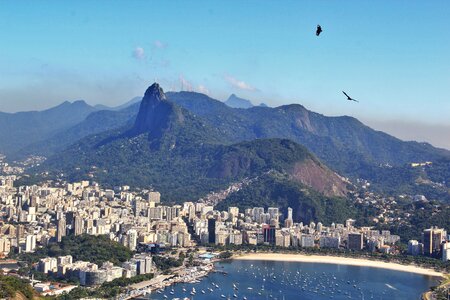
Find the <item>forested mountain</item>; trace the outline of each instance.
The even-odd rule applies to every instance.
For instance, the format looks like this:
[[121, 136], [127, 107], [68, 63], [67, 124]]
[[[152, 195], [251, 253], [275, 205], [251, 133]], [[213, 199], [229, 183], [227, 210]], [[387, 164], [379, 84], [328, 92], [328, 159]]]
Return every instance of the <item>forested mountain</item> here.
[[[191, 92], [169, 93], [169, 99], [204, 119], [217, 128], [232, 142], [262, 138], [287, 138], [305, 146], [331, 168], [341, 174], [353, 178], [363, 178], [371, 181], [380, 192], [397, 193], [413, 193], [424, 194], [433, 199], [439, 200], [450, 201], [450, 151], [436, 148], [426, 143], [406, 142], [379, 131], [374, 130], [354, 118], [346, 116], [340, 117], [329, 117], [310, 111], [298, 104], [287, 105], [274, 108], [262, 107], [254, 107], [247, 109], [233, 109], [224, 104], [205, 95]], [[416, 168], [411, 167], [411, 163], [431, 161], [432, 165]]]
[[[169, 102], [173, 102], [184, 108], [219, 130], [228, 143], [231, 143], [259, 138], [288, 138], [305, 146], [325, 162], [340, 172], [353, 173], [369, 165], [388, 164], [392, 166], [401, 166], [413, 162], [434, 161], [443, 158], [450, 158], [450, 151], [435, 148], [428, 144], [415, 142], [405, 142], [382, 132], [371, 129], [353, 117], [329, 117], [310, 111], [298, 104], [287, 105], [274, 108], [258, 106], [246, 109], [237, 109], [229, 107], [222, 102], [211, 98], [203, 94], [192, 92], [168, 92], [167, 97]], [[139, 108], [135, 98], [132, 105], [115, 111], [103, 111], [97, 112], [68, 128], [60, 131], [48, 138], [55, 141], [40, 140], [36, 141], [51, 145], [61, 141], [61, 145], [55, 146], [58, 150], [88, 135], [124, 126], [128, 122], [133, 122]], [[29, 148], [29, 153], [37, 150], [33, 146]], [[50, 150], [48, 154], [54, 153]]]
[[65, 149], [76, 142], [85, 137], [94, 134], [101, 133], [105, 131], [117, 128], [133, 122], [139, 109], [139, 103], [136, 103], [119, 110], [104, 110], [96, 111], [88, 115], [83, 121], [68, 128], [55, 133], [48, 138], [29, 145], [19, 150], [16, 156], [23, 157], [32, 154], [42, 155], [47, 157]]
[[[217, 159], [210, 156], [211, 144], [223, 147], [259, 139], [287, 139], [304, 146], [332, 170], [351, 179], [362, 178], [370, 180], [379, 190], [390, 193], [395, 192], [421, 193], [433, 199], [443, 200], [450, 199], [450, 170], [446, 167], [450, 164], [449, 151], [435, 148], [428, 144], [413, 142], [405, 142], [382, 132], [371, 129], [352, 117], [329, 117], [310, 111], [298, 104], [286, 105], [274, 108], [257, 106], [244, 109], [230, 107], [220, 101], [211, 98], [203, 94], [192, 92], [170, 92], [166, 94], [160, 92], [163, 101], [156, 107], [145, 108], [146, 102], [136, 102], [140, 98], [135, 98], [125, 105], [112, 110], [86, 112], [86, 117], [80, 121], [84, 111], [79, 109], [71, 110], [74, 116], [65, 118], [67, 123], [76, 123], [61, 129], [61, 123], [55, 122], [55, 128], [43, 130], [27, 140], [19, 155], [40, 154], [50, 157], [49, 164], [56, 166], [55, 161], [66, 161], [61, 153], [55, 157], [51, 156], [69, 147], [65, 154], [87, 143], [91, 146], [100, 144], [100, 139], [115, 142], [110, 145], [115, 146], [116, 140], [130, 138], [140, 140], [143, 133], [148, 133], [147, 139], [141, 141], [149, 146], [171, 154], [175, 153], [182, 154], [186, 147], [190, 149], [187, 153], [196, 153], [200, 159]], [[432, 165], [413, 169], [409, 163], [431, 161]], [[136, 184], [145, 183], [137, 179], [140, 170], [131, 176], [137, 178], [130, 181]], [[72, 103], [72, 107], [86, 107], [85, 102]], [[0, 146], [5, 147], [11, 144], [6, 136], [4, 141]], [[135, 155], [135, 160], [144, 163], [144, 158]], [[62, 117], [68, 113], [63, 109], [58, 108]], [[32, 125], [33, 131], [38, 131], [40, 127]], [[98, 165], [93, 158], [89, 163]], [[49, 114], [47, 111], [33, 114]], [[183, 151], [178, 151], [182, 145]], [[114, 182], [120, 182], [117, 177]], [[102, 161], [101, 156], [96, 159]], [[111, 160], [107, 156], [105, 161]]]
[[85, 102], [80, 100], [72, 103], [67, 101], [55, 107], [42, 111], [35, 111], [12, 113], [6, 113], [0, 112], [0, 153], [8, 154], [15, 154], [16, 151], [35, 142], [42, 141], [48, 138], [53, 134], [59, 131], [70, 127], [81, 122], [91, 113], [98, 109], [89, 105]]
[[56, 174], [63, 173], [73, 180], [92, 176], [100, 182], [109, 185], [121, 185], [126, 184], [143, 187], [151, 186], [160, 191], [166, 200], [177, 201], [198, 198], [213, 190], [227, 187], [231, 183], [239, 182], [245, 178], [255, 178], [273, 170], [283, 174], [292, 182], [296, 182], [303, 188], [308, 188], [332, 197], [345, 195], [347, 183], [323, 164], [303, 146], [286, 139], [259, 139], [231, 144], [226, 136], [219, 130], [184, 108], [168, 100], [159, 85], [154, 84], [146, 91], [134, 124], [87, 137], [60, 153], [50, 158], [42, 168], [46, 170], [51, 170]]
[[355, 155], [365, 163], [386, 164], [400, 166], [410, 162], [429, 161], [444, 157], [450, 157], [450, 151], [435, 148], [425, 143], [405, 142], [382, 132], [374, 130], [354, 118], [346, 116], [338, 117], [329, 117], [310, 111], [298, 104], [286, 105], [274, 108], [264, 107], [254, 107], [244, 110], [231, 108], [219, 101], [202, 94], [190, 92], [182, 92], [178, 93], [168, 93], [168, 99], [189, 110], [193, 113], [202, 117], [221, 130], [233, 141], [246, 140], [271, 137], [288, 138], [300, 143], [315, 153], [323, 160], [337, 166], [349, 156], [354, 159]]

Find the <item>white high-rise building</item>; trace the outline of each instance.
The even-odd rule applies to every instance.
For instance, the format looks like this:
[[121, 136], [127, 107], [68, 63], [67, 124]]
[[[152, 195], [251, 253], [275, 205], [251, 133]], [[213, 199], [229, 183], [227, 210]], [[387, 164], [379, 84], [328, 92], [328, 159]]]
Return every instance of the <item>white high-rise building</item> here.
[[279, 215], [279, 208], [277, 207], [270, 207], [268, 208], [268, 212], [269, 214], [271, 219], [277, 219]]
[[62, 217], [58, 220], [57, 229], [57, 241], [61, 243], [62, 237], [66, 236], [66, 221], [64, 216], [60, 216]]
[[443, 243], [441, 247], [443, 248], [441, 250], [442, 254], [442, 260], [445, 262], [450, 261], [450, 242], [448, 241], [444, 243]]
[[232, 215], [232, 217], [238, 217], [239, 213], [239, 208], [237, 207], [228, 207], [228, 213]]
[[408, 243], [408, 251], [407, 249], [408, 254], [415, 256], [416, 256], [420, 254], [420, 250], [419, 243], [417, 240], [409, 240]]
[[160, 207], [152, 207], [148, 209], [148, 215], [149, 219], [154, 220], [161, 220], [163, 217], [163, 207], [159, 206]]
[[149, 192], [147, 198], [147, 199], [149, 202], [160, 203], [161, 194], [158, 192]]
[[0, 253], [5, 254], [3, 255], [8, 255], [10, 251], [11, 247], [10, 239], [8, 237], [4, 236], [5, 237], [0, 237]]
[[285, 220], [285, 224], [284, 224], [286, 228], [289, 228], [293, 226], [293, 209], [289, 207], [288, 210], [288, 215], [286, 219]]
[[57, 264], [60, 265], [67, 265], [72, 264], [73, 260], [72, 256], [70, 255], [66, 255], [68, 256], [59, 256], [57, 259]]
[[293, 218], [293, 209], [289, 207], [288, 208], [288, 217], [286, 218], [291, 219]]
[[305, 248], [308, 247], [314, 247], [314, 236], [310, 235], [302, 235], [300, 241], [300, 246]]
[[38, 270], [43, 273], [46, 274], [49, 272], [56, 272], [57, 270], [57, 260], [56, 258], [52, 258], [48, 257], [46, 258], [40, 259], [39, 263], [38, 264]]
[[83, 234], [84, 230], [84, 220], [80, 215], [76, 215], [74, 221], [74, 233], [75, 235], [79, 235]]
[[34, 235], [27, 235], [26, 239], [26, 243], [25, 252], [34, 252], [34, 251], [36, 248], [36, 236]]
[[262, 207], [254, 207], [252, 211], [252, 214], [253, 220], [259, 223], [261, 218], [261, 214], [264, 214], [264, 208]]
[[131, 229], [127, 231], [127, 236], [128, 248], [130, 248], [130, 250], [136, 250], [137, 244], [137, 231], [133, 229]]

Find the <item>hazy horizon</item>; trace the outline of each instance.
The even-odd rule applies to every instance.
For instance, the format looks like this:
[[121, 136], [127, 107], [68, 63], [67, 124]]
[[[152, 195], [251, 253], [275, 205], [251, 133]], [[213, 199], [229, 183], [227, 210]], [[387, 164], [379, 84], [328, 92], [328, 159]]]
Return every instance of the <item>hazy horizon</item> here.
[[[368, 126], [376, 130], [383, 131], [402, 140], [407, 141], [427, 142], [436, 147], [450, 150], [450, 125], [442, 125], [430, 123], [407, 121], [409, 120], [394, 120], [384, 119], [376, 120], [364, 117], [359, 120]], [[54, 106], [48, 107], [44, 107], [37, 111], [50, 109], [67, 101], [72, 103], [75, 101], [81, 100], [92, 106], [99, 105], [104, 105], [113, 108], [124, 104], [130, 101], [136, 97], [142, 97], [142, 95], [130, 98], [121, 102], [108, 104], [98, 102], [98, 103], [91, 102], [83, 99], [69, 100], [64, 100]], [[249, 99], [255, 107], [260, 104], [260, 102], [256, 102]], [[215, 99], [223, 102], [227, 100], [227, 97], [220, 99]], [[238, 98], [241, 95], [237, 94]], [[9, 113], [16, 113], [14, 112], [6, 112]], [[287, 104], [292, 104], [290, 103], [284, 103]]]
[[[85, 2], [3, 2], [0, 14], [0, 26], [7, 29], [2, 32], [2, 47], [0, 51], [0, 111], [8, 112], [43, 109], [57, 105], [66, 100], [83, 99], [91, 104], [120, 105], [136, 95], [142, 95], [146, 87], [156, 80], [168, 91], [189, 90], [204, 93], [222, 101], [234, 93], [257, 104], [264, 102], [271, 106], [298, 102], [313, 111], [327, 115], [347, 115], [355, 117], [374, 127], [402, 138], [429, 142], [437, 146], [450, 148], [449, 117], [450, 69], [450, 23], [446, 14], [450, 6], [450, 2], [384, 1], [375, 3], [362, 1], [330, 2], [262, 2], [249, 0], [210, 3], [201, 1], [190, 3], [179, 1], [132, 2], [125, 6], [107, 1]], [[346, 101], [343, 90], [361, 102]], [[321, 24], [323, 31], [319, 38], [315, 34], [316, 24]]]

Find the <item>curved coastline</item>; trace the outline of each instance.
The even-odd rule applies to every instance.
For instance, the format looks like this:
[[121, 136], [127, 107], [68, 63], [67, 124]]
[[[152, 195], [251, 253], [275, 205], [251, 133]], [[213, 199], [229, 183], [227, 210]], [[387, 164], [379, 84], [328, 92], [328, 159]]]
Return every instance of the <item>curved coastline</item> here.
[[344, 265], [367, 267], [380, 268], [390, 270], [412, 273], [436, 277], [444, 277], [444, 273], [430, 269], [412, 265], [404, 265], [396, 263], [379, 261], [380, 260], [372, 260], [356, 258], [341, 257], [337, 256], [315, 255], [293, 254], [267, 253], [254, 253], [250, 254], [246, 254], [239, 256], [234, 256], [233, 259], [238, 260], [272, 261], [298, 262], [331, 264]]

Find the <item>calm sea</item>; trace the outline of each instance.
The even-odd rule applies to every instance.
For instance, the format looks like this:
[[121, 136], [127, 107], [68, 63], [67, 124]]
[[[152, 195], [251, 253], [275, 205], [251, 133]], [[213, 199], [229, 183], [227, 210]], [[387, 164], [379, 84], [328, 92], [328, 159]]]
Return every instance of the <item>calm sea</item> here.
[[[199, 283], [191, 284], [180, 284], [167, 288], [159, 294], [154, 292], [148, 299], [170, 299], [187, 297], [194, 300], [219, 299], [302, 299], [308, 300], [339, 299], [420, 299], [420, 295], [430, 287], [437, 284], [437, 278], [409, 273], [375, 268], [314, 263], [292, 262], [246, 261], [219, 262], [215, 267], [224, 273], [212, 273]], [[190, 295], [194, 287], [196, 295]]]

